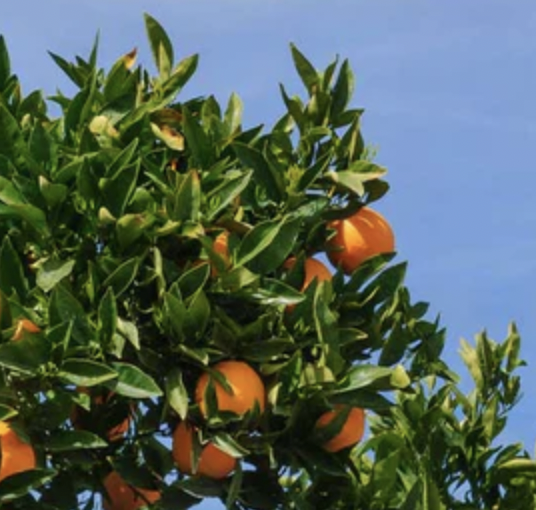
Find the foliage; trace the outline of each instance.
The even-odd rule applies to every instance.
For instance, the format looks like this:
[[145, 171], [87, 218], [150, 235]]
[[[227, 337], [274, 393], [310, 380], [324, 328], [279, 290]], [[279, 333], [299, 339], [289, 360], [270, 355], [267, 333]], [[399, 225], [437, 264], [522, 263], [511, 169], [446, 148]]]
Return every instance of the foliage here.
[[[37, 451], [39, 468], [0, 481], [0, 502], [5, 508], [57, 510], [97, 508], [104, 477], [113, 469], [135, 486], [162, 490], [158, 509], [187, 509], [208, 497], [220, 497], [230, 509], [522, 509], [534, 507], [536, 465], [520, 445], [500, 445], [508, 413], [519, 398], [519, 337], [513, 325], [505, 342], [497, 344], [481, 333], [474, 348], [464, 341], [461, 352], [475, 385], [468, 395], [460, 389], [458, 378], [441, 359], [446, 334], [438, 322], [426, 319], [428, 304], [412, 301], [404, 282], [406, 263], [390, 264], [393, 253], [370, 258], [348, 277], [338, 270], [331, 281], [314, 282], [300, 293], [304, 258], [324, 252], [331, 232], [325, 225], [381, 198], [388, 190], [383, 168], [370, 160], [360, 129], [362, 110], [349, 107], [355, 81], [348, 62], [334, 61], [321, 73], [292, 45], [292, 56], [307, 93], [306, 101], [280, 88], [286, 111], [271, 129], [242, 127], [242, 102], [233, 94], [223, 110], [214, 96], [176, 99], [197, 68], [197, 54], [175, 63], [173, 46], [159, 22], [146, 15], [146, 27], [158, 75], [135, 66], [135, 51], [123, 56], [106, 72], [97, 66], [97, 43], [86, 60], [77, 56], [74, 62], [51, 56], [78, 88], [73, 98], [59, 92], [50, 99], [62, 109], [59, 118], [51, 118], [39, 90], [23, 96], [17, 76], [12, 74], [4, 41], [0, 38], [0, 289], [2, 293], [2, 342], [0, 346], [0, 418], [20, 425]], [[217, 411], [205, 422], [193, 397], [196, 381], [209, 366], [223, 359], [245, 360], [261, 374], [268, 392], [268, 409], [242, 417]], [[222, 481], [176, 474], [168, 442], [179, 420], [187, 418], [201, 428], [201, 440], [213, 439], [224, 452], [243, 460], [234, 474]], [[316, 419], [336, 403], [366, 408], [371, 431], [357, 448], [332, 454], [323, 450], [313, 430]], [[109, 392], [134, 413], [128, 434], [112, 442], [97, 430], [75, 430], [71, 421], [73, 405], [90, 406], [90, 397], [76, 387]], [[229, 232], [230, 267], [213, 248], [213, 240], [223, 231]], [[18, 319], [31, 319], [42, 331], [11, 341]], [[291, 255], [299, 261], [288, 271], [283, 264]], [[335, 435], [343, 423], [334, 423], [327, 434]]]

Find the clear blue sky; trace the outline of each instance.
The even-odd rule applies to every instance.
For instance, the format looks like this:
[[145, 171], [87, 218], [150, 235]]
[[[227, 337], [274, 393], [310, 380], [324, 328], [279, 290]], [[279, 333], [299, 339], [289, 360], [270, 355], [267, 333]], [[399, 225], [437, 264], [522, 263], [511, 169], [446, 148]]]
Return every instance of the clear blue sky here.
[[[149, 62], [142, 13], [149, 12], [166, 26], [181, 57], [199, 51], [202, 60], [198, 74], [185, 91], [186, 96], [213, 93], [223, 102], [233, 90], [246, 102], [245, 122], [272, 122], [282, 110], [277, 84], [284, 81], [292, 93], [301, 91], [292, 67], [287, 43], [293, 41], [319, 67], [324, 67], [336, 53], [349, 58], [357, 75], [355, 106], [365, 106], [364, 133], [367, 141], [379, 147], [378, 162], [388, 167], [392, 192], [380, 205], [396, 230], [399, 257], [410, 261], [408, 282], [414, 298], [431, 302], [433, 313], [441, 313], [450, 333], [446, 349], [450, 361], [456, 359], [460, 336], [468, 338], [486, 326], [492, 338], [503, 339], [509, 320], [516, 319], [524, 340], [522, 351], [530, 366], [522, 372], [525, 396], [506, 433], [505, 441], [523, 440], [532, 452], [536, 428], [536, 391], [531, 373], [536, 365], [535, 285], [536, 275], [536, 206], [534, 202], [536, 134], [536, 4], [531, 0], [328, 0], [114, 0], [46, 0], [5, 0], [1, 8], [0, 31], [7, 39], [14, 67], [27, 91], [39, 87], [52, 94], [57, 86], [65, 88], [67, 82], [46, 54], [47, 49], [67, 57], [88, 52], [97, 29], [101, 29], [101, 64], [107, 65], [137, 45], [143, 61]], [[220, 508], [206, 502], [200, 508]]]

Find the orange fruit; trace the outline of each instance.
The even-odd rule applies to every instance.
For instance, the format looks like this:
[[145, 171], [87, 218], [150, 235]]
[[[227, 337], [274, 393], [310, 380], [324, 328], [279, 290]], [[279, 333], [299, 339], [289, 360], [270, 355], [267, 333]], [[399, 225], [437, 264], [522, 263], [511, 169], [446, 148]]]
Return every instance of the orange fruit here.
[[36, 460], [35, 453], [32, 446], [21, 439], [7, 422], [0, 422], [0, 448], [1, 452], [0, 475], [0, 481], [11, 475], [25, 471], [35, 469], [36, 465]]
[[[334, 437], [322, 445], [323, 449], [329, 452], [337, 452], [343, 449], [357, 444], [363, 437], [365, 424], [365, 414], [363, 408], [352, 407], [342, 428]], [[332, 410], [327, 412], [320, 416], [315, 425], [315, 428], [320, 429], [330, 424], [339, 414], [347, 409], [347, 406], [339, 405]]]
[[159, 491], [146, 489], [134, 488], [127, 483], [116, 470], [108, 474], [103, 483], [107, 494], [103, 496], [103, 506], [104, 510], [135, 510], [139, 508], [155, 502], [159, 500], [161, 496]]
[[[229, 234], [226, 230], [217, 236], [213, 242], [212, 249], [213, 247], [214, 252], [222, 258], [226, 268], [230, 267], [231, 263], [228, 246], [228, 240]], [[212, 264], [211, 274], [214, 277], [218, 275], [218, 271], [214, 264]]]
[[209, 443], [202, 448], [198, 463], [196, 472], [194, 474], [193, 465], [193, 435], [196, 429], [182, 420], [174, 430], [172, 444], [172, 454], [176, 465], [181, 472], [192, 475], [192, 474], [205, 476], [214, 479], [221, 479], [226, 477], [236, 468], [236, 459], [216, 447], [213, 443]]
[[[115, 395], [112, 391], [104, 395], [94, 395], [91, 399], [92, 409], [88, 411], [78, 406], [73, 407], [70, 418], [73, 426], [76, 430], [87, 429], [92, 425], [99, 424], [102, 418], [105, 418], [106, 406], [110, 405], [110, 401]], [[106, 436], [109, 441], [115, 441], [123, 437], [128, 430], [132, 416], [133, 406], [130, 406], [130, 411], [126, 411], [124, 419], [114, 420], [118, 423], [113, 423], [111, 427], [105, 432]], [[77, 388], [78, 392], [90, 395], [89, 388]]]
[[[318, 282], [324, 281], [328, 281], [332, 279], [332, 275], [328, 268], [323, 263], [316, 259], [312, 258], [306, 258], [304, 262], [304, 280], [301, 289], [302, 293], [316, 278]], [[290, 269], [296, 264], [296, 257], [291, 257], [284, 262], [283, 267], [287, 269]], [[288, 305], [285, 310], [290, 313], [291, 311], [295, 309], [295, 305]]]
[[362, 207], [359, 211], [349, 218], [329, 222], [328, 227], [335, 230], [335, 234], [327, 243], [328, 248], [327, 253], [329, 259], [334, 266], [340, 266], [347, 275], [351, 273], [365, 260], [376, 255], [393, 252], [395, 248], [395, 241], [393, 232], [390, 225], [382, 215], [367, 207]]
[[[226, 379], [232, 391], [229, 394], [224, 387], [214, 377], [213, 382], [219, 411], [228, 411], [233, 412], [239, 415], [243, 415], [252, 410], [257, 402], [261, 412], [264, 412], [265, 402], [265, 389], [263, 381], [254, 369], [245, 362], [228, 360], [220, 362], [213, 366], [213, 370], [223, 375]], [[196, 386], [195, 399], [199, 406], [202, 414], [206, 417], [207, 413], [206, 405], [204, 395], [209, 382], [210, 376], [206, 371], [199, 379]]]
[[21, 319], [17, 321], [17, 325], [16, 330], [12, 338], [12, 340], [16, 341], [20, 340], [27, 334], [33, 334], [38, 333], [41, 331], [39, 327], [29, 319]]
[[[312, 258], [306, 258], [304, 262], [304, 280], [301, 289], [303, 291], [312, 283], [315, 278], [317, 278], [319, 282], [331, 280], [332, 275], [328, 268], [323, 263], [316, 259]], [[290, 269], [296, 264], [296, 257], [291, 257], [284, 263], [283, 268]]]

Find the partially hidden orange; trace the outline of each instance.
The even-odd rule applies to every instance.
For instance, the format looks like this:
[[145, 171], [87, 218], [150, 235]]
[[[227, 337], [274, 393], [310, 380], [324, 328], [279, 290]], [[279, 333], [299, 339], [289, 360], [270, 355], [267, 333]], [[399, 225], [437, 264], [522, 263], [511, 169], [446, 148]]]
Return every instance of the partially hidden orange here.
[[[230, 268], [231, 262], [228, 245], [229, 232], [225, 231], [221, 233], [214, 239], [212, 247], [215, 253], [222, 259], [224, 264], [226, 268]], [[217, 276], [219, 274], [218, 270], [214, 264], [211, 264], [211, 273], [213, 277]]]
[[[112, 442], [122, 438], [128, 430], [134, 409], [132, 405], [128, 406], [123, 406], [119, 409], [115, 409], [112, 413], [113, 400], [115, 395], [112, 391], [104, 394], [93, 395], [91, 398], [91, 410], [87, 411], [79, 406], [73, 406], [70, 417], [73, 427], [78, 430], [88, 429], [98, 433], [103, 432], [108, 440]], [[83, 387], [77, 389], [78, 392], [90, 395], [90, 389]], [[106, 431], [96, 430], [103, 424]], [[110, 419], [112, 423], [101, 423]]]
[[[315, 258], [306, 258], [304, 262], [304, 278], [301, 289], [302, 293], [315, 279], [319, 282], [324, 281], [328, 281], [332, 279], [332, 275], [327, 266]], [[284, 262], [283, 267], [290, 270], [296, 263], [296, 257], [291, 257]], [[295, 305], [288, 305], [285, 310], [290, 313], [295, 307]]]
[[350, 274], [366, 260], [376, 255], [393, 252], [395, 248], [395, 239], [391, 226], [381, 214], [367, 207], [362, 207], [358, 212], [348, 218], [329, 222], [328, 227], [335, 230], [335, 235], [327, 241], [327, 255], [332, 264], [336, 267], [340, 266], [346, 274]]
[[[351, 407], [341, 430], [332, 438], [322, 445], [323, 449], [329, 452], [337, 452], [341, 450], [356, 445], [362, 438], [364, 433], [365, 423], [365, 411], [361, 408]], [[320, 416], [315, 425], [315, 428], [320, 429], [328, 425], [338, 416], [343, 412], [346, 412], [347, 407], [342, 405], [333, 407], [335, 408], [327, 412]]]
[[154, 503], [160, 499], [161, 495], [159, 491], [138, 488], [134, 488], [125, 481], [118, 472], [114, 471], [108, 474], [103, 483], [107, 493], [103, 497], [103, 506], [104, 510], [136, 510], [144, 506]]
[[16, 329], [12, 339], [16, 341], [21, 340], [25, 335], [30, 334], [35, 334], [41, 331], [39, 327], [35, 323], [28, 319], [18, 319]]
[[0, 422], [0, 449], [1, 453], [0, 474], [0, 481], [9, 476], [29, 470], [35, 469], [36, 465], [36, 459], [34, 450], [32, 446], [20, 438], [15, 431], [7, 422]]
[[[215, 377], [213, 380], [218, 408], [218, 411], [228, 411], [233, 412], [239, 415], [244, 415], [249, 411], [253, 410], [257, 402], [260, 412], [264, 412], [266, 395], [264, 383], [256, 371], [248, 364], [242, 361], [227, 360], [218, 363], [211, 368], [223, 376], [224, 376], [230, 388], [230, 393]], [[201, 375], [197, 383], [195, 394], [195, 399], [198, 404], [202, 414], [206, 417], [207, 413], [205, 398], [205, 393], [211, 377], [207, 371]]]
[[[312, 258], [306, 258], [304, 262], [304, 278], [301, 290], [304, 291], [316, 278], [319, 282], [331, 280], [332, 275], [329, 269], [319, 260]], [[290, 269], [296, 264], [296, 257], [291, 257], [283, 265], [286, 269]]]
[[221, 450], [212, 443], [208, 443], [202, 448], [197, 465], [197, 469], [194, 470], [193, 453], [193, 435], [196, 429], [183, 420], [178, 424], [173, 433], [172, 446], [172, 453], [175, 463], [180, 471], [185, 474], [205, 476], [214, 479], [222, 479], [228, 476], [236, 467], [236, 459]]

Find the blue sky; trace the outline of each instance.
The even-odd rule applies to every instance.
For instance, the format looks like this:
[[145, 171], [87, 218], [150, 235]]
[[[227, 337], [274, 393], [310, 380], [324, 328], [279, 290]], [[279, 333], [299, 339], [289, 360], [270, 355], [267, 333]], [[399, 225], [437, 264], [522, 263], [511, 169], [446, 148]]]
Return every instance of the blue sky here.
[[[522, 354], [531, 366], [523, 371], [524, 397], [510, 424], [504, 440], [523, 440], [529, 451], [533, 451], [536, 389], [531, 383], [530, 371], [536, 364], [535, 286], [536, 272], [536, 207], [533, 201], [536, 174], [533, 161], [536, 144], [536, 36], [536, 4], [530, 0], [451, 0], [442, 2], [430, 0], [166, 0], [76, 0], [18, 0], [4, 3], [1, 10], [0, 31], [6, 37], [15, 69], [27, 92], [39, 87], [52, 94], [57, 86], [66, 90], [67, 82], [46, 54], [46, 49], [67, 57], [88, 52], [97, 29], [101, 30], [101, 64], [105, 66], [137, 45], [143, 62], [149, 62], [142, 13], [149, 12], [163, 23], [170, 34], [180, 57], [199, 52], [202, 58], [197, 75], [185, 91], [186, 96], [213, 93], [223, 102], [233, 90], [246, 102], [245, 122], [271, 122], [283, 111], [277, 83], [284, 82], [292, 93], [303, 93], [293, 71], [288, 45], [292, 41], [319, 67], [323, 67], [337, 54], [349, 58], [358, 77], [354, 105], [366, 107], [363, 125], [366, 141], [379, 147], [378, 162], [388, 167], [392, 191], [379, 207], [396, 230], [399, 258], [410, 260], [408, 284], [415, 299], [431, 301], [433, 313], [440, 313], [450, 333], [446, 349], [449, 360], [456, 360], [460, 336], [468, 338], [485, 326], [493, 339], [503, 339], [509, 320], [517, 320], [523, 339]], [[199, 508], [216, 508], [209, 502]]]

